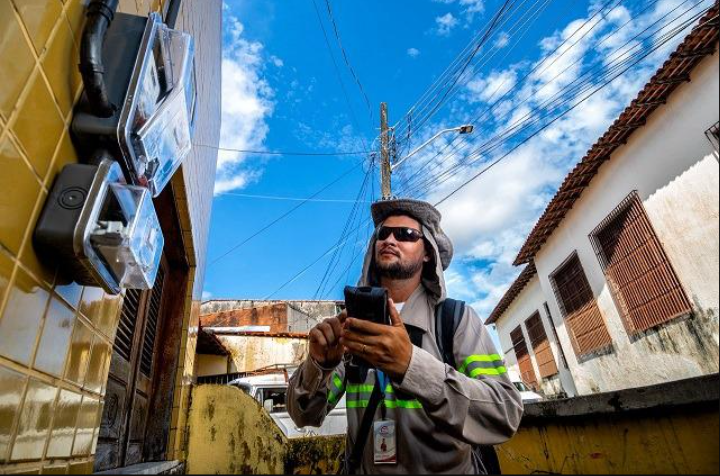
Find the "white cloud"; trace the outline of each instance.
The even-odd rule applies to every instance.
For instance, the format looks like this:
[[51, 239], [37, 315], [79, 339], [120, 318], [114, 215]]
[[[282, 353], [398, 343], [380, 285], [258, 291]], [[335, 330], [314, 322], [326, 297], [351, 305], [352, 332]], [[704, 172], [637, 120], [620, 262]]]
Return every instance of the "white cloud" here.
[[212, 293], [208, 291], [203, 291], [202, 294], [202, 300], [205, 301], [210, 299], [213, 297], [213, 293]]
[[494, 45], [495, 48], [501, 49], [506, 47], [509, 43], [511, 38], [509, 34], [506, 32], [501, 32], [496, 39]]
[[412, 58], [416, 58], [420, 55], [421, 51], [416, 48], [409, 48], [407, 51], [407, 55]]
[[460, 12], [465, 18], [467, 24], [471, 23], [474, 19], [476, 15], [481, 14], [485, 11], [485, 0], [432, 0], [436, 3], [440, 3], [448, 5], [456, 3], [460, 6]]
[[449, 36], [453, 29], [457, 26], [459, 22], [455, 16], [451, 12], [446, 14], [435, 18], [436, 27], [434, 31], [441, 36]]
[[272, 55], [271, 57], [270, 55], [270, 60], [273, 64], [275, 66], [278, 68], [282, 68], [284, 65], [284, 61], [280, 58], [274, 55]]
[[[681, 33], [668, 46], [588, 99], [584, 98], [592, 88], [569, 98], [576, 107], [503, 160], [486, 174], [475, 180], [440, 206], [444, 228], [455, 244], [456, 257], [447, 275], [449, 295], [470, 301], [483, 318], [488, 316], [521, 270], [511, 265], [524, 241], [567, 173], [637, 93], [668, 54], [683, 38]], [[588, 17], [577, 19], [540, 41], [541, 55], [537, 60], [507, 66], [501, 70], [493, 70], [468, 83], [460, 101], [451, 106], [454, 119], [473, 117], [506, 94], [491, 113], [483, 115], [473, 139], [475, 146], [501, 133], [517, 121], [523, 121], [542, 112], [543, 101], [565, 95], [564, 88], [591, 69], [606, 66], [608, 56], [673, 8], [683, 0], [661, 0], [656, 7], [640, 16], [623, 7], [616, 8], [591, 30], [592, 22], [585, 26]], [[478, 162], [456, 174], [446, 181], [432, 180], [431, 189], [414, 195], [436, 203], [494, 161], [508, 153], [512, 144], [504, 142], [500, 149], [478, 156]], [[448, 151], [435, 158], [447, 142], [440, 140], [401, 171], [406, 177], [420, 169], [431, 176], [467, 159], [464, 154], [454, 154]], [[439, 130], [448, 126], [442, 122], [426, 129]], [[566, 46], [554, 51], [564, 41], [575, 45], [570, 49]], [[607, 34], [620, 27], [621, 31], [612, 36]], [[588, 80], [597, 82], [601, 80], [590, 75]], [[533, 68], [535, 73], [522, 80]]]
[[[263, 75], [265, 60], [263, 54], [264, 46], [260, 43], [247, 40], [244, 36], [244, 26], [233, 16], [226, 16], [226, 27], [230, 40], [225, 46], [222, 63], [222, 120], [220, 146], [224, 148], [237, 149], [261, 149], [269, 131], [267, 121], [274, 111], [274, 92]], [[218, 157], [218, 167], [215, 186], [215, 194], [242, 188], [259, 177], [261, 173], [256, 164], [250, 161], [247, 155], [233, 152], [221, 151]]]
[[517, 83], [517, 74], [513, 69], [504, 71], [494, 71], [484, 78], [478, 78], [469, 82], [467, 86], [471, 94], [469, 98], [471, 102], [490, 102], [503, 96], [514, 88]]

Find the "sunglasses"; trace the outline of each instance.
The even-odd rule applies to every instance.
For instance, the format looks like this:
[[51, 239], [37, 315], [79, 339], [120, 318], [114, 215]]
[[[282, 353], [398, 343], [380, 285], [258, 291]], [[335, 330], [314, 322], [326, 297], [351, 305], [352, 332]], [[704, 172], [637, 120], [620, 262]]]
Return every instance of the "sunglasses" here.
[[392, 234], [398, 242], [416, 242], [423, 238], [423, 234], [419, 231], [413, 228], [407, 227], [396, 227], [382, 226], [378, 231], [378, 238], [381, 242], [385, 240]]

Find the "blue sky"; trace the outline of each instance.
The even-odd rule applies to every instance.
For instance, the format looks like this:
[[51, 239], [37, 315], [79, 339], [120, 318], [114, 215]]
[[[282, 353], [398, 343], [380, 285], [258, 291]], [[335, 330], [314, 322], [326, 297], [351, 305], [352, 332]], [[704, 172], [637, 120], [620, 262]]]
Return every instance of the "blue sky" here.
[[[438, 202], [497, 159], [503, 160], [441, 204], [445, 228], [456, 244], [456, 259], [446, 276], [451, 296], [469, 301], [486, 317], [520, 270], [511, 265], [520, 246], [567, 172], [619, 114], [688, 31], [677, 29], [712, 4], [712, 0], [572, 0], [511, 0], [462, 75], [453, 76], [455, 87], [438, 109], [433, 108], [444, 94], [430, 94], [428, 103], [420, 102], [408, 122], [406, 114], [439, 77], [442, 85], [450, 84], [443, 73], [468, 45], [476, 46], [505, 2], [501, 0], [328, 0], [351, 71], [344, 61], [324, 0], [226, 0], [224, 5], [223, 118], [221, 146], [231, 149], [347, 153], [378, 149], [379, 102], [387, 101], [401, 156], [441, 129], [471, 122], [477, 127], [471, 136], [446, 135], [401, 166], [393, 177], [395, 193]], [[284, 156], [221, 152], [213, 208], [204, 297], [214, 298], [340, 299], [343, 285], [357, 281], [367, 230], [369, 203], [378, 197], [379, 179], [368, 155]], [[252, 236], [298, 205], [297, 209], [258, 235]], [[297, 201], [311, 196], [344, 175], [308, 202]], [[359, 206], [348, 222], [359, 196]]]

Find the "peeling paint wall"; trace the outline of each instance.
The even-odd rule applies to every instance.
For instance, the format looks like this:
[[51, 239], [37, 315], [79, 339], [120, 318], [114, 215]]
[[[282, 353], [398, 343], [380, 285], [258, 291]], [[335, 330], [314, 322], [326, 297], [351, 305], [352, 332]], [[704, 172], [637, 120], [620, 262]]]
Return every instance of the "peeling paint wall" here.
[[308, 352], [308, 340], [300, 338], [261, 337], [251, 336], [236, 336], [220, 335], [218, 337], [229, 353], [234, 367], [231, 371], [243, 372], [255, 370], [271, 365], [278, 364], [299, 363], [303, 361]]
[[197, 377], [225, 374], [234, 371], [234, 369], [228, 369], [228, 356], [223, 356], [203, 354], [196, 354], [196, 359], [195, 368]]
[[194, 388], [190, 416], [190, 429], [187, 468], [187, 474], [335, 474], [339, 471], [340, 455], [344, 454], [344, 437], [312, 438], [288, 440], [258, 403], [239, 389], [226, 386], [204, 385]]
[[[680, 86], [670, 98], [627, 143], [604, 165], [564, 220], [536, 256], [539, 286], [554, 318], [560, 344], [564, 350], [579, 395], [637, 387], [714, 373], [720, 368], [718, 309], [719, 305], [720, 259], [720, 176], [717, 156], [704, 132], [718, 121], [719, 81], [718, 65], [719, 57], [717, 53], [702, 62], [692, 73], [692, 82]], [[693, 316], [675, 320], [636, 336], [628, 335], [589, 237], [593, 230], [634, 189], [638, 192], [653, 226], [694, 308]], [[611, 352], [579, 359], [575, 354], [548, 276], [573, 252], [577, 252], [613, 341]], [[527, 317], [520, 310], [541, 300], [525, 289], [497, 323], [503, 341], [512, 328], [510, 323]]]

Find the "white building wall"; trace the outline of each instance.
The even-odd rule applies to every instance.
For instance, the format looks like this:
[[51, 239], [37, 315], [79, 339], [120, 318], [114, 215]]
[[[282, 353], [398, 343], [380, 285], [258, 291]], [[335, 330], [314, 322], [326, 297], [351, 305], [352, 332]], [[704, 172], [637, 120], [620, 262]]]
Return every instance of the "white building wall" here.
[[[614, 351], [608, 355], [597, 356], [579, 363], [573, 351], [567, 351], [566, 356], [580, 394], [609, 391], [652, 384], [718, 372], [719, 234], [719, 182], [718, 157], [703, 133], [719, 119], [718, 54], [704, 60], [692, 73], [692, 81], [679, 87], [666, 105], [661, 107], [601, 169], [588, 188], [538, 254], [535, 261], [542, 290], [557, 321], [562, 314], [555, 299], [548, 276], [573, 252], [577, 251], [613, 340]], [[589, 238], [590, 233], [632, 190], [637, 190], [653, 225], [695, 309], [694, 318], [675, 321], [633, 340], [628, 336]], [[572, 349], [567, 330], [562, 322], [557, 332], [564, 348]]]
[[[522, 326], [523, 334], [529, 350], [534, 371], [539, 382], [543, 394], [548, 397], [554, 397], [563, 392], [569, 396], [574, 396], [576, 392], [572, 377], [568, 371], [562, 367], [559, 349], [552, 330], [549, 326], [551, 322], [544, 309], [544, 304], [547, 300], [540, 285], [539, 278], [536, 276], [531, 279], [512, 304], [495, 324], [497, 330], [508, 369], [520, 373], [510, 334], [518, 326]], [[536, 312], [539, 312], [559, 371], [558, 375], [544, 379], [541, 379], [538, 365], [525, 324], [526, 320]], [[571, 349], [563, 349], [567, 352]]]
[[237, 372], [253, 371], [268, 366], [276, 364], [299, 364], [304, 360], [309, 350], [309, 341], [305, 338], [296, 338], [257, 336], [245, 336], [219, 335], [218, 338], [230, 354], [232, 364]]

